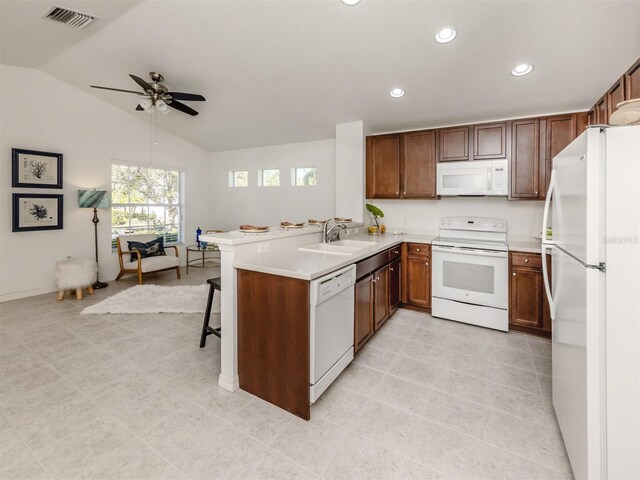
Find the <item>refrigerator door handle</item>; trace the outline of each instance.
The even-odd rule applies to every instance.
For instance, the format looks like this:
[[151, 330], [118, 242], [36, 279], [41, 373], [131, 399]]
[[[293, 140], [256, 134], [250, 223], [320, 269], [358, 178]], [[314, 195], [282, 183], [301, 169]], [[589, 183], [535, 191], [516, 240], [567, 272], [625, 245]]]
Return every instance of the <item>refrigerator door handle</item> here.
[[546, 294], [547, 300], [549, 304], [551, 320], [555, 320], [555, 305], [550, 286], [549, 277], [546, 258], [546, 251], [554, 248], [550, 245], [543, 244], [541, 248], [543, 281]]
[[548, 226], [548, 217], [552, 195], [555, 189], [556, 183], [556, 172], [554, 168], [551, 172], [549, 187], [546, 196], [544, 210], [542, 225], [541, 235], [544, 243], [553, 243], [545, 239]]

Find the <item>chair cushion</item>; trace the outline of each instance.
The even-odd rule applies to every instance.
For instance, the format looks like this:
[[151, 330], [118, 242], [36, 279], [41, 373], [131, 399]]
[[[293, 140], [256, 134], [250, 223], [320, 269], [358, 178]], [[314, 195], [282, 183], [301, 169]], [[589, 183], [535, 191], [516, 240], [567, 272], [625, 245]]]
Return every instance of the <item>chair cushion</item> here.
[[[155, 256], [143, 258], [141, 264], [142, 272], [145, 273], [179, 266], [180, 261], [178, 257], [167, 255]], [[124, 269], [130, 269], [137, 270], [137, 261], [133, 262], [123, 262]]]
[[[164, 241], [162, 237], [159, 237], [155, 239], [146, 243], [134, 241], [127, 241], [128, 245], [130, 251], [134, 249], [139, 250], [142, 258], [157, 256], [162, 256], [166, 255], [164, 248]], [[137, 253], [131, 253], [130, 262], [136, 262], [138, 257]]]

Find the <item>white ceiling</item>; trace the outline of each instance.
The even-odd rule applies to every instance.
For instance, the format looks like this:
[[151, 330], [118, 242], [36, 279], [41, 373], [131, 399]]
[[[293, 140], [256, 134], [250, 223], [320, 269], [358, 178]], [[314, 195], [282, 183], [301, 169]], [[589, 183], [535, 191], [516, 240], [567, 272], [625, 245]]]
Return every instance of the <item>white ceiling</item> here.
[[[61, 6], [76, 7], [101, 16], [101, 20], [79, 32], [38, 19], [52, 2], [2, 0], [1, 62], [36, 67], [136, 116], [145, 117], [146, 113], [134, 111], [138, 99], [132, 95], [90, 89], [90, 83], [133, 90], [138, 87], [127, 77], [130, 72], [146, 79], [149, 70], [161, 72], [171, 90], [204, 94], [206, 102], [189, 104], [201, 112], [196, 118], [176, 112], [158, 118], [159, 125], [210, 151], [332, 138], [335, 124], [363, 119], [372, 133], [586, 109], [640, 56], [640, 1], [588, 0], [479, 0], [473, 1], [365, 0], [351, 8], [336, 0], [219, 0], [84, 1], [51, 0]], [[449, 25], [457, 29], [459, 35], [451, 44], [441, 45], [433, 41], [437, 29]], [[535, 64], [534, 73], [518, 79], [509, 74], [514, 65], [524, 62]], [[403, 99], [392, 99], [387, 92], [398, 85], [408, 92]]]

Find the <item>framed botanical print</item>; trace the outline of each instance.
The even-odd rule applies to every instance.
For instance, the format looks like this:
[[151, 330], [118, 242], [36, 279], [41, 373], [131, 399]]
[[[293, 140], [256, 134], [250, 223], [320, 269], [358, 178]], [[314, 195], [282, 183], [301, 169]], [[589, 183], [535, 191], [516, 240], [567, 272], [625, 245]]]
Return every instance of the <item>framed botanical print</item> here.
[[62, 166], [63, 160], [63, 155], [59, 153], [54, 153], [31, 150], [19, 149], [12, 149], [12, 187], [45, 188], [62, 188], [63, 176]]
[[63, 194], [23, 194], [13, 193], [13, 232], [46, 230], [63, 229]]

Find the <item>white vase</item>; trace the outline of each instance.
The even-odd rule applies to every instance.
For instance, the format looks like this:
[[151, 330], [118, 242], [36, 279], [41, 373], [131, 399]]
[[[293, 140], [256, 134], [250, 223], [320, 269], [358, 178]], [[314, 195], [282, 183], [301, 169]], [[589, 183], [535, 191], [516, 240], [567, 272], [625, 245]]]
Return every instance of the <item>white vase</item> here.
[[616, 104], [618, 109], [610, 116], [609, 124], [618, 126], [623, 125], [640, 125], [640, 98], [636, 98]]

